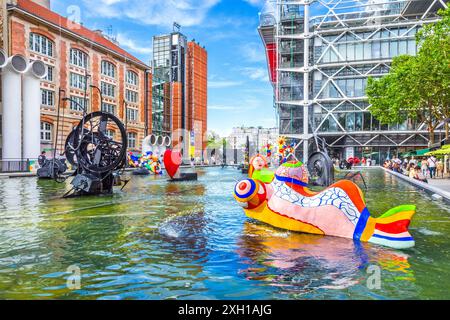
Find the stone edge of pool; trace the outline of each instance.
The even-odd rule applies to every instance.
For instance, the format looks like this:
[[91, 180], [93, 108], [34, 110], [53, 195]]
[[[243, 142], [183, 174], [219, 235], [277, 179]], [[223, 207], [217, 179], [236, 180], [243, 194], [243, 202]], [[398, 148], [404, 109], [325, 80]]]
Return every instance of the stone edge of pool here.
[[392, 175], [414, 186], [419, 189], [423, 190], [432, 196], [437, 195], [441, 197], [442, 197], [442, 199], [446, 204], [450, 204], [450, 193], [442, 190], [436, 187], [430, 185], [426, 183], [416, 180], [404, 175], [385, 168], [380, 166], [377, 168], [380, 168]]
[[[36, 177], [36, 172], [8, 172], [6, 173], [0, 173], [0, 179], [16, 178], [27, 177]], [[221, 165], [196, 165], [195, 168], [202, 168], [217, 167], [221, 167]], [[67, 172], [62, 175], [68, 176], [72, 175], [73, 171], [67, 171]], [[129, 172], [135, 169], [136, 168], [126, 168], [124, 171]], [[181, 168], [191, 168], [191, 166], [189, 165], [182, 165]], [[237, 165], [233, 164], [228, 164], [227, 167], [237, 167]], [[165, 169], [164, 167], [161, 169]]]

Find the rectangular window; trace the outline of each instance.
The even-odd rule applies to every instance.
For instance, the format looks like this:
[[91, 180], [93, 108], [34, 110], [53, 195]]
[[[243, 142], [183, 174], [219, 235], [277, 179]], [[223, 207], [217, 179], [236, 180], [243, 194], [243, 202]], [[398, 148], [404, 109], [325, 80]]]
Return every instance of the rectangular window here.
[[126, 93], [126, 100], [127, 102], [136, 103], [138, 102], [138, 93], [136, 91], [128, 90], [127, 88]]
[[390, 42], [390, 57], [393, 58], [397, 56], [398, 54], [398, 41], [394, 41], [396, 40]]
[[49, 90], [41, 89], [41, 104], [45, 106], [54, 106], [54, 92]]
[[40, 140], [44, 142], [51, 142], [52, 140], [52, 125], [49, 123], [45, 122], [41, 122], [40, 125]]
[[410, 39], [409, 41], [408, 39], [408, 54], [411, 55], [415, 55], [416, 53], [416, 41], [414, 39]]
[[399, 41], [399, 55], [406, 54], [407, 54], [407, 40], [403, 40]]
[[389, 58], [389, 42], [387, 41], [383, 41], [381, 44], [381, 57], [384, 58]]
[[138, 110], [136, 109], [131, 108], [127, 108], [127, 112], [126, 110], [127, 116], [127, 120], [130, 121], [138, 121]]
[[71, 110], [78, 111], [82, 112], [87, 107], [88, 103], [89, 102], [85, 100], [84, 97], [76, 96], [71, 96], [70, 107]]
[[127, 135], [128, 139], [128, 148], [136, 148], [136, 133], [129, 132]]
[[364, 113], [363, 130], [366, 131], [370, 131], [371, 129], [371, 114], [367, 112]]
[[47, 65], [47, 73], [46, 77], [43, 78], [43, 80], [51, 82], [53, 82], [54, 79], [53, 78], [54, 67], [50, 66]]
[[373, 42], [372, 43], [372, 59], [377, 59], [381, 57], [381, 45], [380, 41], [375, 41]]
[[365, 60], [369, 60], [372, 59], [372, 54], [371, 43], [366, 42], [365, 44], [364, 42], [364, 58]]
[[348, 61], [352, 61], [355, 60], [355, 46], [352, 44], [347, 44], [347, 59]]
[[363, 60], [363, 44], [361, 43], [359, 43], [355, 45], [355, 60]]
[[113, 114], [115, 114], [115, 108], [116, 106], [112, 104], [106, 103], [102, 103], [102, 108], [101, 108], [103, 112], [107, 112]]
[[102, 95], [115, 98], [115, 85], [110, 84], [105, 82], [101, 82], [101, 87]]
[[109, 129], [106, 131], [106, 135], [109, 139], [113, 140], [114, 138], [114, 131]]
[[76, 88], [81, 90], [85, 90], [86, 84], [86, 77], [82, 75], [74, 73], [70, 73], [70, 85], [72, 88]]

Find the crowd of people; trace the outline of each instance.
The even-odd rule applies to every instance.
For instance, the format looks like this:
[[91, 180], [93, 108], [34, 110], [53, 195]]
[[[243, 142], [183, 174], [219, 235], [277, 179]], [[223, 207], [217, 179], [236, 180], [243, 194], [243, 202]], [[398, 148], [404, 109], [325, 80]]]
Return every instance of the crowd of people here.
[[394, 171], [408, 176], [411, 178], [424, 182], [428, 182], [428, 179], [443, 178], [444, 176], [444, 165], [442, 159], [437, 159], [433, 156], [428, 157], [424, 157], [420, 158], [411, 157], [410, 159], [406, 158], [402, 160], [396, 157], [390, 160], [386, 160], [383, 166], [386, 168]]

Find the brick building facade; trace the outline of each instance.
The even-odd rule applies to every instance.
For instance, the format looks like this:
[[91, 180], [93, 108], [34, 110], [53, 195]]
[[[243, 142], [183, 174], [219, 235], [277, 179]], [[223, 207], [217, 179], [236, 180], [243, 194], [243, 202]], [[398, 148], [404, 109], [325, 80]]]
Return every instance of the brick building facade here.
[[[31, 60], [41, 60], [48, 66], [48, 77], [41, 82], [42, 101], [41, 108], [41, 148], [45, 150], [53, 149], [56, 132], [56, 124], [58, 104], [61, 103], [64, 119], [58, 140], [58, 152], [63, 148], [66, 137], [83, 116], [79, 106], [84, 104], [85, 88], [87, 88], [88, 101], [87, 106], [89, 112], [101, 110], [115, 114], [127, 125], [129, 149], [140, 150], [143, 138], [151, 132], [152, 121], [151, 102], [152, 76], [147, 65], [124, 50], [116, 43], [98, 31], [93, 31], [69, 20], [30, 0], [10, 0], [7, 8], [8, 16], [7, 20], [9, 45], [4, 49], [8, 55], [21, 54]], [[79, 103], [59, 101], [63, 91], [67, 97]], [[99, 90], [102, 91], [103, 100], [101, 103]], [[86, 82], [85, 73], [89, 75]], [[91, 85], [100, 89], [91, 88]]]

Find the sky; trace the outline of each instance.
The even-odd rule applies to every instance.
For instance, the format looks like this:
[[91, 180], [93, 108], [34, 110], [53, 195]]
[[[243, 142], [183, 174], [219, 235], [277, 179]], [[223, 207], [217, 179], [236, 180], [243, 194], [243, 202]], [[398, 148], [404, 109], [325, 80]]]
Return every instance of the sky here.
[[78, 11], [82, 24], [91, 29], [102, 29], [107, 35], [110, 28], [123, 48], [147, 64], [152, 60], [152, 36], [171, 33], [174, 20], [181, 25], [181, 31], [190, 40], [194, 39], [207, 49], [208, 55], [208, 130], [212, 130], [223, 136], [227, 136], [236, 125], [272, 127], [276, 126], [276, 114], [273, 108], [273, 91], [269, 81], [264, 48], [257, 30], [259, 15], [265, 0], [88, 0], [55, 0], [50, 2], [53, 10], [64, 16], [69, 16]]

